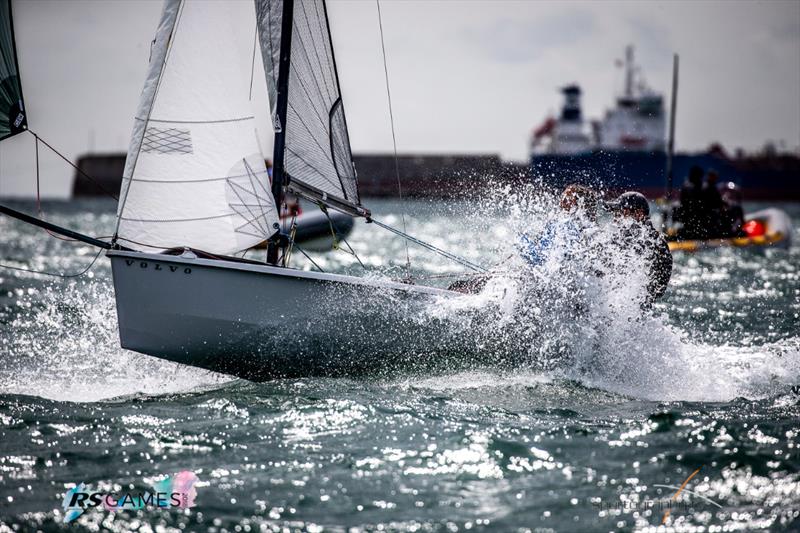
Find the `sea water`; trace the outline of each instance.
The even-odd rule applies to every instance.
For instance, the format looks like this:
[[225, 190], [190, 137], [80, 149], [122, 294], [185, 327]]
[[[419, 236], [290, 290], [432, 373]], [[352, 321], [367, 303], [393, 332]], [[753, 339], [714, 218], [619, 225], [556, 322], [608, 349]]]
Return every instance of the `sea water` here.
[[[398, 530], [631, 531], [667, 527], [677, 531], [797, 530], [800, 526], [800, 245], [788, 250], [720, 250], [677, 256], [667, 295], [647, 314], [633, 304], [637, 275], [610, 281], [589, 276], [594, 289], [575, 291], [573, 272], [556, 264], [526, 271], [515, 256], [514, 243], [519, 233], [536, 234], [556, 209], [548, 199], [510, 195], [488, 205], [467, 202], [366, 200], [378, 219], [407, 231], [503, 274], [479, 295], [428, 311], [481, 350], [515, 352], [514, 364], [442, 365], [430, 374], [394, 372], [348, 379], [310, 378], [255, 384], [121, 350], [108, 260], [101, 256], [85, 276], [63, 279], [2, 268], [0, 279], [0, 531], [57, 530], [163, 531]], [[3, 217], [0, 221], [0, 263], [64, 274], [78, 273], [91, 263], [97, 252]], [[99, 506], [69, 515], [62, 504], [76, 490], [117, 495], [146, 493], [188, 474], [193, 485], [192, 505], [112, 509]], [[373, 225], [358, 222], [348, 242], [373, 277], [407, 277], [405, 242]], [[100, 237], [113, 232], [115, 204], [100, 200], [43, 204], [48, 220]], [[465, 269], [410, 244], [411, 275], [420, 283], [446, 286]], [[343, 242], [339, 251], [311, 256], [326, 271], [365, 275]], [[782, 204], [794, 222], [796, 243], [800, 244], [800, 204]], [[300, 269], [312, 267], [296, 252], [293, 260]], [[17, 206], [35, 212], [32, 202]]]

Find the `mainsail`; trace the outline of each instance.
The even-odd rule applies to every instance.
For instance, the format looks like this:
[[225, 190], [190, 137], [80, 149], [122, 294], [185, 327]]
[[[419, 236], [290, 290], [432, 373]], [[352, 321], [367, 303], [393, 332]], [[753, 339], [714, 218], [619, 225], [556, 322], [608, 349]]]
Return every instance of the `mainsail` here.
[[24, 131], [27, 127], [27, 120], [24, 106], [15, 45], [11, 7], [11, 0], [0, 0], [0, 140]]
[[[274, 128], [276, 132], [275, 179], [282, 179], [288, 190], [357, 215], [363, 215], [366, 211], [360, 206], [355, 167], [353, 162], [325, 4], [324, 0], [255, 0], [262, 55], [269, 88]], [[287, 93], [283, 103], [279, 96], [282, 69], [288, 69]], [[281, 46], [287, 44], [288, 56], [281, 57]], [[291, 15], [291, 24], [284, 20], [284, 14]]]
[[136, 117], [124, 173], [118, 212], [117, 239], [124, 245], [149, 250], [186, 246], [220, 254], [231, 254], [245, 250], [267, 239], [277, 230], [278, 216], [257, 134], [251, 97], [253, 50], [251, 32], [248, 50], [245, 39], [236, 39], [256, 29], [254, 5], [250, 3], [217, 0], [199, 1], [167, 0], [151, 51], [150, 64]]

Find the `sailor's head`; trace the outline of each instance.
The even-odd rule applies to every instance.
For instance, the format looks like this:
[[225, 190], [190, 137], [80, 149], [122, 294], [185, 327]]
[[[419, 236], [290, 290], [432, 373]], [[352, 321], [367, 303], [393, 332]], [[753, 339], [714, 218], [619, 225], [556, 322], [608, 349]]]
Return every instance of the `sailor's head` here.
[[719, 173], [714, 169], [710, 169], [707, 174], [707, 182], [709, 186], [717, 187], [716, 186], [719, 180]]
[[571, 213], [577, 211], [578, 209], [582, 210], [585, 215], [591, 219], [595, 219], [597, 210], [598, 198], [597, 193], [588, 187], [576, 184], [571, 184], [566, 187], [561, 196], [560, 201], [560, 206], [563, 210]]
[[616, 200], [604, 204], [619, 217], [630, 218], [642, 222], [648, 219], [650, 214], [648, 201], [642, 194], [634, 191], [629, 191], [620, 195]]
[[718, 188], [724, 201], [731, 205], [740, 204], [742, 200], [742, 195], [740, 187], [735, 182], [730, 181], [719, 184]]
[[701, 185], [703, 180], [704, 173], [703, 168], [697, 165], [693, 165], [689, 170], [688, 181], [695, 185]]

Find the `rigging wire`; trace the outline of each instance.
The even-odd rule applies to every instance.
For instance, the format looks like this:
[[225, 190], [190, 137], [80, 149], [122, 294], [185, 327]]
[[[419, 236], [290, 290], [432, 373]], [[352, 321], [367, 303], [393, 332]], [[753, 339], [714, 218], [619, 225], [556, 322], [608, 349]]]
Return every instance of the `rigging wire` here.
[[[40, 138], [32, 133], [35, 138], [35, 164], [36, 186], [36, 199], [37, 211], [39, 218], [44, 219], [44, 215], [41, 202], [40, 185], [40, 169], [39, 146]], [[43, 230], [52, 237], [67, 242], [78, 242], [77, 240], [61, 236], [47, 229]]]
[[252, 95], [254, 78], [254, 74], [256, 53], [258, 38], [258, 24], [257, 22], [254, 31], [254, 40], [252, 57], [251, 64], [250, 81], [249, 96], [249, 100], [252, 101]]
[[293, 242], [293, 247], [295, 248], [302, 253], [305, 258], [309, 260], [319, 271], [323, 273], [325, 272], [307, 253], [295, 242]]
[[296, 222], [296, 216], [298, 216], [293, 214], [288, 235], [289, 242], [283, 253], [282, 261], [281, 261], [284, 266], [288, 268], [292, 254], [297, 227]]
[[101, 248], [86, 268], [78, 273], [68, 274], [49, 272], [21, 267], [17, 267], [0, 263], [0, 268], [3, 268], [17, 271], [26, 272], [61, 278], [67, 279], [80, 277], [87, 273], [94, 265], [99, 257], [105, 250]]
[[[117, 196], [105, 189], [102, 185], [76, 165], [65, 156], [32, 130], [26, 130], [35, 138], [35, 164], [36, 186], [36, 200], [37, 212], [40, 218], [44, 219], [41, 198], [39, 144], [40, 142], [76, 170], [79, 176], [87, 179], [94, 184], [103, 192], [116, 200]], [[43, 275], [67, 279], [80, 277], [86, 274], [94, 265], [104, 250], [101, 248], [86, 268], [77, 273], [65, 274], [14, 266], [0, 262], [0, 268]], [[80, 242], [75, 239], [68, 238], [60, 236], [47, 229], [43, 229], [47, 234], [57, 239], [67, 242]]]
[[[393, 144], [394, 164], [400, 202], [403, 203], [402, 187], [400, 178], [395, 128], [393, 114], [393, 109], [391, 97], [384, 34], [380, 4], [380, 0], [376, 0], [377, 11], [379, 24], [384, 71], [388, 105], [390, 120]], [[408, 240], [403, 243], [405, 243], [406, 259], [406, 275], [409, 280], [411, 279], [411, 267]], [[403, 233], [407, 232], [406, 222], [404, 209], [401, 206], [401, 216], [403, 228]]]
[[343, 234], [340, 234], [340, 237], [342, 240], [346, 245], [350, 252], [350, 255], [354, 256], [360, 265], [364, 270], [368, 270], [367, 268], [353, 249]]
[[421, 240], [406, 233], [381, 222], [371, 217], [368, 222], [374, 223], [380, 227], [389, 231], [403, 238], [407, 241], [414, 243], [473, 270], [488, 274], [489, 270], [466, 259], [445, 251], [431, 244]]
[[343, 241], [349, 250], [349, 254], [353, 256], [364, 270], [368, 270], [357, 254], [347, 240], [344, 233], [339, 231], [329, 214], [327, 207], [321, 203], [317, 205], [325, 215], [329, 223], [333, 240], [333, 248], [337, 250], [341, 249], [339, 245], [339, 238]]
[[33, 135], [37, 142], [37, 147], [36, 151], [37, 155], [37, 169], [38, 167], [38, 143], [39, 141], [73, 168], [83, 177], [91, 182], [101, 190], [102, 192], [115, 200], [118, 200], [118, 196], [109, 191], [96, 180], [80, 168], [36, 133], [30, 129], [26, 130]]

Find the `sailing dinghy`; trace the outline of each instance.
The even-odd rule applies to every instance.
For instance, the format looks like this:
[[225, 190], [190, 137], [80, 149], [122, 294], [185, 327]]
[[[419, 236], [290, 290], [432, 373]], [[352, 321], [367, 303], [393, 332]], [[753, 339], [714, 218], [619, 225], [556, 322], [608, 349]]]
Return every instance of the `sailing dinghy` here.
[[[293, 240], [279, 231], [279, 207], [285, 194], [293, 194], [318, 205], [370, 221], [370, 212], [361, 204], [324, 0], [255, 0], [255, 4], [221, 1], [166, 0], [153, 46], [125, 166], [115, 234], [110, 243], [84, 236], [1, 206], [1, 212], [104, 248], [111, 262], [122, 346], [144, 354], [255, 380], [286, 376], [350, 374], [398, 362], [434, 357], [437, 352], [465, 349], [463, 338], [448, 339], [435, 319], [425, 320], [425, 310], [462, 294], [404, 283], [293, 269], [287, 264]], [[230, 36], [256, 27], [260, 55], [263, 62], [275, 136], [273, 180], [270, 186], [255, 127], [252, 95], [254, 50], [238, 49]], [[265, 240], [269, 241], [268, 264], [236, 257]]]

